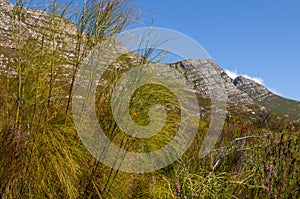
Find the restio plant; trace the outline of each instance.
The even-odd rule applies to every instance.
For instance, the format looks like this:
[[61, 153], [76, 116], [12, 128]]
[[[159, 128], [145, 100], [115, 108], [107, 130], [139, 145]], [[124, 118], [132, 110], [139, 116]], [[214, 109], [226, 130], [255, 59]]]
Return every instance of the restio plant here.
[[[18, 0], [12, 12], [12, 32], [14, 39], [15, 49], [0, 49], [0, 53], [12, 58], [15, 62], [7, 64], [7, 70], [12, 71], [9, 75], [0, 73], [0, 198], [172, 198], [176, 199], [209, 198], [300, 198], [300, 140], [299, 125], [285, 118], [264, 111], [255, 118], [250, 119], [242, 113], [235, 113], [227, 117], [221, 138], [215, 148], [204, 158], [197, 158], [204, 137], [209, 127], [210, 118], [202, 117], [198, 127], [198, 133], [192, 145], [180, 159], [163, 169], [148, 173], [130, 174], [111, 169], [94, 158], [85, 148], [77, 134], [72, 115], [72, 95], [76, 77], [83, 60], [96, 45], [101, 44], [106, 38], [114, 35], [125, 29], [139, 18], [140, 11], [132, 0], [86, 0], [82, 7], [73, 6], [72, 2], [55, 1], [42, 2], [38, 5], [46, 4], [45, 11], [38, 11], [40, 18], [35, 20], [46, 21], [44, 25], [34, 27], [37, 31], [36, 37], [27, 38], [26, 34], [29, 15], [26, 11], [28, 3]], [[118, 127], [112, 115], [110, 106], [111, 94], [114, 86], [123, 73], [137, 66], [151, 61], [153, 49], [146, 49], [143, 53], [120, 56], [109, 69], [103, 73], [102, 82], [98, 88], [96, 106], [99, 122], [112, 142], [124, 149], [137, 152], [149, 152], [160, 148], [174, 136], [180, 119], [180, 111], [176, 97], [165, 88], [158, 85], [144, 86], [137, 90], [130, 106], [132, 119], [142, 125], [150, 121], [146, 109], [157, 102], [169, 108], [167, 122], [164, 128], [156, 137], [140, 140], [128, 136]], [[199, 105], [209, 109], [210, 101], [198, 95]], [[66, 27], [72, 29], [72, 34], [67, 34]], [[113, 68], [117, 62], [121, 67]], [[135, 62], [131, 59], [136, 56]]]

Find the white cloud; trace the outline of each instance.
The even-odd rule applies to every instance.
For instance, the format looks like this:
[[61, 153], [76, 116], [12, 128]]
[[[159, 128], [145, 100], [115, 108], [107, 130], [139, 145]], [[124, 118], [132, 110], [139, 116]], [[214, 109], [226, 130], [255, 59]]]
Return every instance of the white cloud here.
[[283, 96], [280, 92], [273, 88], [270, 88], [266, 86], [263, 79], [259, 77], [252, 77], [246, 74], [239, 74], [237, 71], [237, 70], [232, 71], [227, 69], [225, 69], [225, 71], [230, 78], [234, 79], [239, 76], [243, 76], [248, 79], [250, 79], [266, 87], [267, 87], [268, 90], [277, 95], [282, 96]]
[[264, 82], [262, 78], [257, 77], [253, 77], [243, 74], [245, 75], [241, 75], [248, 79], [255, 81], [255, 82], [260, 84], [263, 85], [264, 85]]
[[237, 71], [231, 71], [227, 69], [225, 69], [225, 71], [230, 78], [233, 79], [234, 79], [239, 76], [237, 73]]
[[252, 77], [246, 74], [239, 74], [236, 70], [234, 71], [230, 71], [232, 70], [225, 69], [225, 71], [230, 78], [234, 79], [239, 76], [243, 76], [248, 79], [252, 80], [262, 85], [264, 85], [264, 82], [262, 78], [258, 77]]

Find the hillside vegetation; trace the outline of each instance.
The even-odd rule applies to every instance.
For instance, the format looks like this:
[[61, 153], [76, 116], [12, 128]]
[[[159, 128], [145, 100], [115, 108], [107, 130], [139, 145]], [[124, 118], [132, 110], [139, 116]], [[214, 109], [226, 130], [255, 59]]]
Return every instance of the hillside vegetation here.
[[[199, 124], [195, 124], [198, 128], [198, 132], [191, 146], [182, 157], [167, 167], [153, 172], [132, 174], [111, 169], [94, 158], [84, 146], [76, 130], [72, 113], [72, 98], [75, 79], [82, 62], [92, 48], [110, 36], [120, 32], [136, 19], [137, 10], [131, 1], [90, 0], [82, 10], [70, 15], [71, 9], [70, 5], [58, 6], [54, 1], [49, 13], [35, 11], [48, 21], [45, 26], [39, 26], [37, 37], [28, 37], [24, 32], [28, 26], [28, 10], [33, 11], [24, 7], [22, 1], [18, 1], [10, 13], [11, 20], [13, 46], [0, 46], [0, 53], [9, 59], [2, 59], [0, 71], [0, 198], [172, 198], [176, 199], [207, 198], [300, 198], [300, 127], [299, 123], [281, 115], [273, 113], [253, 104], [248, 106], [257, 114], [246, 112], [238, 104], [228, 103], [228, 112], [221, 137], [214, 149], [205, 158], [198, 158], [198, 153], [209, 126], [210, 100], [198, 93], [199, 104], [203, 112]], [[114, 120], [110, 106], [112, 91], [116, 83], [125, 72], [142, 64], [149, 63], [144, 56], [134, 53], [122, 55], [104, 72], [97, 89], [96, 107], [98, 120], [107, 137], [119, 147], [129, 151], [140, 152], [150, 152], [162, 147], [173, 138], [177, 131], [180, 118], [180, 109], [177, 98], [162, 85], [149, 85], [139, 88], [131, 101], [131, 118], [140, 125], [149, 124], [149, 109], [154, 103], [167, 107], [167, 121], [164, 127], [156, 136], [145, 139], [138, 139], [129, 136], [119, 128]], [[73, 34], [65, 35], [65, 23], [71, 23]]]

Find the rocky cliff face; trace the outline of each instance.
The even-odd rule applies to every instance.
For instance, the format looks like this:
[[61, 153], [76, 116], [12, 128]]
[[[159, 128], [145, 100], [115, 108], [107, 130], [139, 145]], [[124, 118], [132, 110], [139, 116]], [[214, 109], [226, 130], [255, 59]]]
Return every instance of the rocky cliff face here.
[[[210, 81], [211, 78], [213, 78], [213, 75], [216, 75], [221, 76], [225, 87], [225, 91], [228, 97], [228, 102], [233, 103], [249, 104], [253, 104], [254, 103], [252, 99], [248, 96], [248, 94], [241, 91], [233, 84], [233, 80], [226, 74], [224, 70], [211, 60], [189, 60], [187, 61], [182, 61], [175, 64], [174, 64], [187, 78], [190, 81], [195, 85], [195, 89], [204, 96], [209, 97], [209, 90], [207, 85], [206, 84], [213, 81]], [[213, 68], [214, 68], [215, 71], [210, 71], [207, 69], [202, 71], [206, 71], [207, 72], [200, 74], [199, 73], [197, 69], [198, 68], [208, 68], [209, 66]], [[216, 72], [218, 74], [213, 74]], [[216, 85], [214, 86], [218, 86], [220, 85]]]
[[[4, 76], [14, 77], [16, 74], [16, 65], [18, 58], [18, 53], [16, 52], [26, 53], [26, 46], [32, 46], [32, 55], [41, 45], [45, 49], [47, 49], [44, 54], [48, 53], [51, 54], [55, 53], [57, 61], [65, 60], [65, 74], [68, 74], [72, 67], [71, 63], [75, 61], [76, 45], [77, 45], [76, 38], [78, 30], [76, 25], [69, 20], [40, 10], [36, 10], [23, 7], [21, 8], [12, 4], [6, 0], [0, 0], [0, 76], [6, 75]], [[66, 78], [62, 81], [69, 82], [68, 77]]]
[[274, 95], [274, 94], [270, 92], [267, 88], [251, 80], [246, 78], [244, 76], [240, 76], [236, 78], [235, 78], [232, 84], [240, 90], [248, 94], [254, 101], [261, 102], [268, 98], [273, 97]]
[[[46, 41], [50, 41], [50, 37], [54, 35], [54, 28], [56, 33], [61, 33], [68, 36], [68, 38], [73, 38], [76, 34], [76, 26], [71, 21], [55, 16], [43, 11], [30, 9], [22, 7], [21, 12], [21, 19], [19, 14], [15, 14], [15, 9], [20, 9], [12, 4], [6, 0], [0, 0], [0, 36], [0, 46], [14, 48], [17, 41], [16, 35], [21, 34], [23, 40], [34, 39], [42, 40]], [[55, 23], [60, 25], [55, 27]], [[58, 40], [62, 38], [57, 38]]]
[[8, 47], [12, 48], [16, 45], [13, 45], [14, 42], [13, 41], [12, 34], [11, 34], [13, 30], [11, 26], [12, 24], [12, 19], [13, 5], [5, 0], [0, 0], [0, 36], [1, 34], [0, 41], [0, 46], [4, 47]]
[[267, 108], [276, 113], [292, 117], [296, 119], [300, 119], [300, 102], [292, 100], [287, 99], [277, 95], [271, 92], [265, 87], [264, 86], [259, 84], [252, 80], [246, 78], [242, 76], [238, 76], [233, 82], [233, 83], [237, 88], [243, 92], [248, 94], [248, 96], [252, 98], [256, 103]]

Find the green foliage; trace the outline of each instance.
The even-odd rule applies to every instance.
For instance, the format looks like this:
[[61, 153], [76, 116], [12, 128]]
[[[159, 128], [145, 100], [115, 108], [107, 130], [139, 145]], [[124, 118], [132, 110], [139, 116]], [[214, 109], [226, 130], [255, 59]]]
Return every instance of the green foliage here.
[[[47, 20], [44, 27], [39, 27], [38, 38], [27, 38], [22, 23], [27, 23], [27, 13], [21, 0], [13, 10], [13, 32], [16, 48], [7, 50], [1, 49], [7, 57], [14, 59], [14, 63], [9, 65], [0, 78], [1, 91], [0, 118], [0, 198], [90, 198], [110, 196], [116, 198], [120, 198], [125, 187], [112, 185], [116, 174], [93, 159], [86, 150], [77, 135], [70, 110], [72, 94], [72, 89], [79, 65], [87, 54], [90, 48], [100, 42], [105, 37], [115, 34], [123, 29], [130, 22], [130, 18], [133, 14], [128, 6], [129, 1], [110, 1], [90, 2], [89, 7], [85, 6], [82, 11], [77, 13], [79, 22], [73, 26], [76, 34], [72, 35], [65, 35], [65, 25], [71, 22], [64, 18], [69, 7], [56, 8], [57, 2], [53, 3], [50, 14], [42, 13]], [[112, 192], [110, 186], [114, 187]], [[69, 56], [70, 52], [74, 56]]]
[[[22, 13], [21, 6], [15, 8], [15, 16], [14, 32], [18, 46], [15, 50], [0, 48], [0, 52], [11, 58], [15, 58], [15, 63], [8, 66], [7, 70], [16, 71], [8, 76], [6, 72], [0, 75], [0, 198], [175, 198], [299, 198], [300, 188], [300, 143], [299, 124], [268, 112], [263, 112], [249, 120], [249, 115], [239, 112], [227, 118], [221, 138], [216, 147], [204, 158], [197, 158], [204, 137], [208, 130], [210, 119], [202, 115], [199, 125], [198, 133], [192, 145], [180, 160], [158, 171], [142, 174], [132, 174], [119, 172], [105, 166], [91, 156], [82, 144], [76, 132], [70, 108], [75, 77], [82, 61], [91, 48], [108, 36], [118, 33], [130, 22], [131, 9], [127, 1], [101, 1], [96, 4], [92, 1], [81, 12], [77, 13], [77, 30], [75, 36], [64, 36], [63, 20], [56, 21], [58, 16], [66, 14], [68, 10], [53, 5], [48, 28], [40, 32], [52, 42], [37, 39], [23, 40], [18, 21], [27, 16]], [[158, 103], [168, 108], [166, 125], [157, 136], [147, 139], [138, 139], [130, 137], [119, 128], [114, 120], [110, 106], [111, 93], [117, 81], [126, 71], [137, 66], [127, 54], [115, 61], [123, 67], [116, 69], [112, 66], [104, 74], [98, 88], [96, 107], [100, 124], [111, 141], [126, 150], [138, 152], [154, 151], [163, 146], [176, 134], [180, 120], [180, 111], [178, 102], [173, 93], [158, 85], [147, 85], [137, 90], [131, 102], [131, 116], [134, 121], [142, 125], [149, 123], [149, 106]], [[210, 101], [199, 96], [199, 105], [209, 112]], [[73, 59], [65, 56], [72, 49]], [[71, 49], [69, 38], [75, 44]], [[141, 63], [148, 62], [142, 58]], [[138, 61], [141, 56], [136, 54]], [[104, 9], [104, 13], [98, 10]]]

